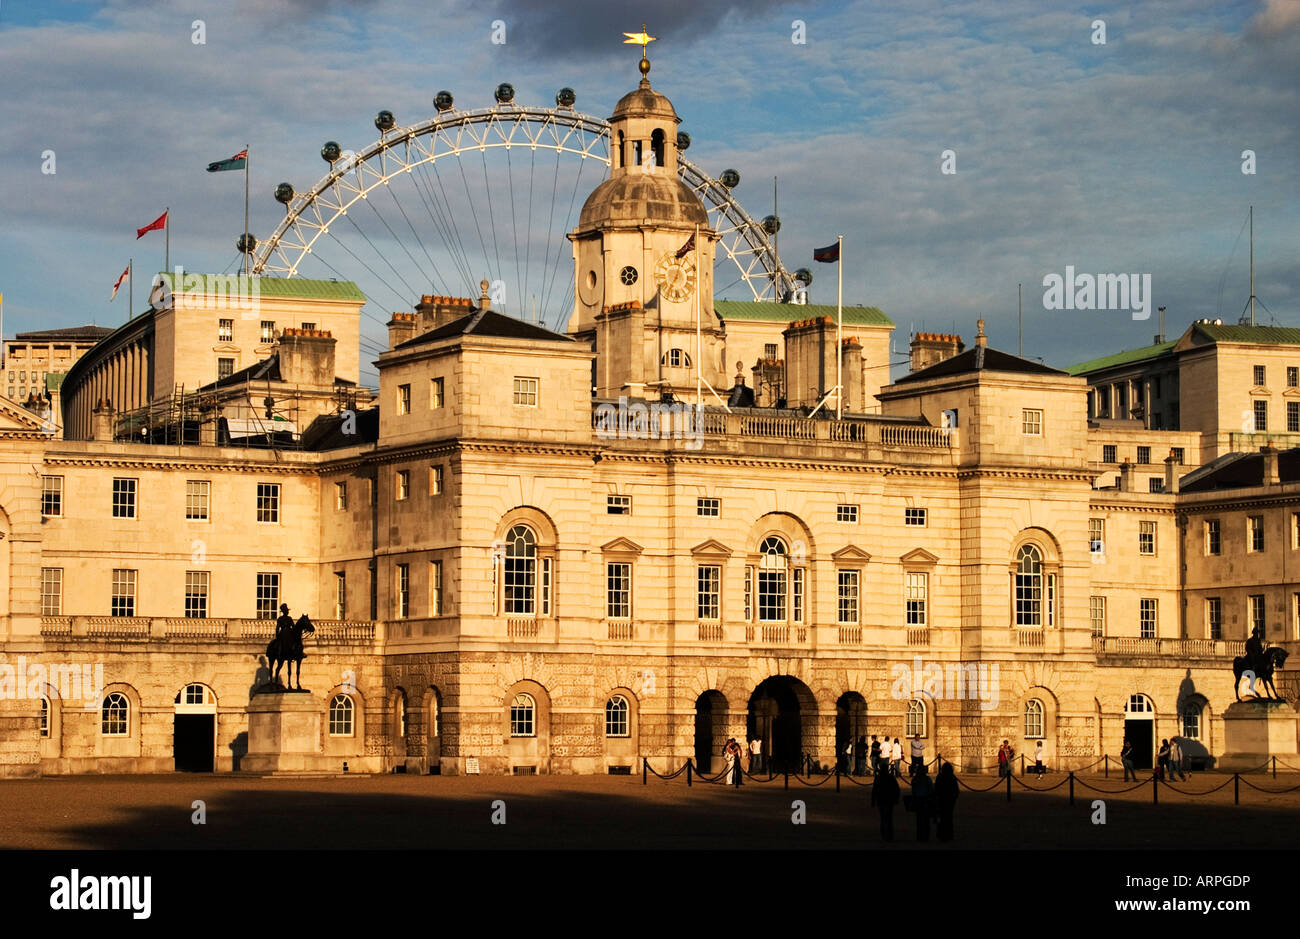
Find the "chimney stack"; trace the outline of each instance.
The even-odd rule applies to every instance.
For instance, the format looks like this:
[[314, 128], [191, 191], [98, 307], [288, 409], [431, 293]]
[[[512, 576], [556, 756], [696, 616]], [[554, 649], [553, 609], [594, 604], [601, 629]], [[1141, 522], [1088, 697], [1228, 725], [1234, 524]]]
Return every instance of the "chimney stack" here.
[[1165, 471], [1164, 492], [1177, 494], [1179, 490], [1179, 466], [1181, 465], [1172, 448], [1168, 457], [1164, 460], [1165, 466]]
[[910, 344], [910, 370], [914, 372], [931, 366], [957, 355], [964, 350], [964, 344], [959, 335], [921, 332], [914, 335]]
[[91, 439], [98, 442], [114, 440], [115, 419], [116, 412], [109, 399], [100, 398], [92, 412], [92, 428]]
[[1279, 451], [1270, 445], [1260, 448], [1263, 455], [1263, 474], [1262, 483], [1266, 486], [1276, 486], [1280, 484], [1279, 465]]
[[329, 330], [287, 328], [281, 331], [277, 343], [281, 381], [289, 384], [309, 387], [322, 390], [333, 390], [335, 374], [335, 342]]
[[1128, 458], [1126, 458], [1120, 468], [1119, 486], [1119, 490], [1123, 492], [1130, 492], [1134, 491], [1134, 474], [1135, 468]]
[[434, 329], [454, 320], [468, 315], [474, 311], [474, 302], [470, 298], [434, 295], [423, 295], [415, 307], [415, 313], [418, 317], [417, 332], [422, 333]]
[[[410, 313], [394, 312], [387, 325], [389, 338], [389, 350], [394, 348], [399, 344], [415, 337], [417, 327], [418, 317], [416, 313]], [[427, 297], [421, 299], [432, 299]]]

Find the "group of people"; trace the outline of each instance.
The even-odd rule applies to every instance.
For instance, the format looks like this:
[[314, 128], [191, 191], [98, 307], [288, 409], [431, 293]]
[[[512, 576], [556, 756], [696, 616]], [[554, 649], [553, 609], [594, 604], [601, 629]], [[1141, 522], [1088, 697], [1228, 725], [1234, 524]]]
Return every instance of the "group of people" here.
[[[937, 780], [932, 780], [924, 763], [913, 763], [911, 777], [911, 795], [903, 800], [906, 809], [916, 815], [916, 840], [929, 841], [931, 820], [937, 821], [937, 836], [940, 841], [950, 841], [953, 837], [953, 814], [959, 791], [954, 769], [952, 763], [944, 763], [940, 769]], [[894, 840], [893, 812], [902, 795], [896, 768], [891, 767], [877, 772], [872, 786], [871, 803], [879, 811], [882, 838], [886, 841]]]
[[[1157, 762], [1154, 771], [1156, 778], [1163, 781], [1171, 781], [1176, 774], [1184, 782], [1187, 778], [1184, 766], [1184, 753], [1176, 737], [1171, 739], [1163, 739], [1157, 753]], [[1121, 750], [1121, 760], [1124, 771], [1124, 781], [1139, 781], [1134, 762], [1134, 747], [1130, 739], [1125, 738]]]

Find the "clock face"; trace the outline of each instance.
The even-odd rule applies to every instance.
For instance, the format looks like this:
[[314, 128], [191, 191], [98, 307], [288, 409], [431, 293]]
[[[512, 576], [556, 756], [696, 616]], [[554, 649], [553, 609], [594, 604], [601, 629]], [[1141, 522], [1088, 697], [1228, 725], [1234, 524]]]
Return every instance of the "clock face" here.
[[672, 254], [665, 254], [656, 267], [656, 279], [662, 295], [669, 300], [679, 302], [691, 297], [696, 286], [696, 268], [690, 257], [677, 258]]

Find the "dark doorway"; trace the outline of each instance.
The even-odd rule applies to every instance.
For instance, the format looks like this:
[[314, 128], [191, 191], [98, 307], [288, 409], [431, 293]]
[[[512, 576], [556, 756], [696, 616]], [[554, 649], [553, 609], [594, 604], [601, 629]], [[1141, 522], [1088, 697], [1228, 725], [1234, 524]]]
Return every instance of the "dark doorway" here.
[[174, 748], [175, 770], [179, 772], [214, 772], [214, 749], [215, 715], [209, 714], [176, 714], [174, 718]]
[[1153, 722], [1149, 719], [1126, 719], [1124, 727], [1125, 736], [1132, 744], [1132, 760], [1135, 768], [1148, 769], [1153, 768]]
[[700, 695], [696, 702], [694, 752], [694, 761], [697, 772], [708, 774], [712, 773], [715, 760], [721, 765], [721, 750], [726, 738], [726, 724], [728, 713], [726, 698], [718, 691], [707, 691]]
[[762, 742], [763, 753], [770, 759], [773, 772], [798, 772], [803, 765], [802, 724], [799, 701], [794, 689], [794, 679], [778, 676], [764, 680], [755, 690], [750, 700], [747, 722], [747, 732], [750, 737], [758, 737]]
[[847, 692], [838, 699], [836, 707], [836, 758], [842, 773], [856, 773], [855, 762], [852, 747], [860, 737], [865, 737], [867, 720], [867, 709], [865, 699], [858, 692]]

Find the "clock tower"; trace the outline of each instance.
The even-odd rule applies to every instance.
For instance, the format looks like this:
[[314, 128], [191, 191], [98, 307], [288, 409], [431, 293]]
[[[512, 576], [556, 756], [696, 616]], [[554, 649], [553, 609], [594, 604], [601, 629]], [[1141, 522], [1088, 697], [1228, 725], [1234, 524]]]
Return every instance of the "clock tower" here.
[[[569, 234], [575, 265], [575, 305], [568, 329], [571, 335], [590, 342], [596, 354], [592, 377], [597, 396], [657, 399], [662, 391], [670, 391], [683, 400], [695, 402], [697, 374], [716, 389], [729, 384], [724, 369], [724, 330], [713, 309], [714, 246], [717, 240], [702, 200], [678, 178], [678, 116], [668, 98], [652, 89], [648, 80], [650, 62], [642, 55], [640, 86], [619, 100], [610, 119], [611, 176], [592, 192], [582, 208], [577, 227]], [[651, 39], [639, 33], [636, 42]]]

